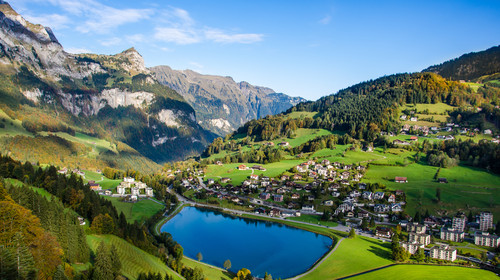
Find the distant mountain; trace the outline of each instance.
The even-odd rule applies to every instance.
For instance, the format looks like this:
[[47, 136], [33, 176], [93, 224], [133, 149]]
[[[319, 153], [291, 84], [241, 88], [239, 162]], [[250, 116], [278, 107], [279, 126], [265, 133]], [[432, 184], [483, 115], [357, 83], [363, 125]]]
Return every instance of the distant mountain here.
[[180, 71], [174, 70], [167, 66], [159, 66], [150, 68], [156, 78], [161, 83], [175, 90], [183, 96], [193, 107], [197, 113], [199, 122], [201, 126], [211, 131], [220, 135], [224, 135], [235, 130], [246, 122], [253, 119], [258, 119], [270, 115], [278, 114], [297, 104], [306, 100], [299, 97], [291, 97], [282, 93], [276, 93], [272, 89], [264, 87], [254, 86], [246, 82], [235, 82], [231, 77], [227, 77], [210, 75], [203, 75], [193, 71], [189, 70]]
[[[0, 107], [12, 120], [20, 120], [24, 129], [36, 137], [46, 132], [65, 132], [72, 134], [78, 132], [104, 139], [120, 148], [115, 151], [120, 155], [133, 155], [137, 162], [148, 162], [139, 158], [144, 156], [158, 163], [182, 159], [187, 156], [199, 154], [215, 135], [205, 130], [198, 124], [195, 111], [177, 92], [159, 83], [149, 70], [145, 67], [142, 56], [132, 48], [116, 55], [72, 54], [66, 52], [50, 29], [27, 21], [2, 0], [0, 8]], [[100, 160], [106, 155], [102, 154], [96, 159], [97, 165], [108, 164], [123, 168], [128, 168], [108, 154], [104, 163]], [[4, 148], [12, 144], [8, 137], [0, 137], [0, 144]], [[36, 138], [32, 141], [52, 141], [54, 138]], [[11, 132], [3, 135], [25, 137]], [[40, 160], [27, 155], [24, 159]], [[58, 159], [57, 164], [69, 161]]]
[[495, 46], [484, 51], [467, 53], [461, 56], [438, 65], [435, 65], [423, 70], [422, 72], [433, 72], [438, 74], [445, 78], [455, 80], [464, 80], [468, 81], [477, 79], [483, 76], [490, 75], [497, 73], [500, 73], [500, 46]]

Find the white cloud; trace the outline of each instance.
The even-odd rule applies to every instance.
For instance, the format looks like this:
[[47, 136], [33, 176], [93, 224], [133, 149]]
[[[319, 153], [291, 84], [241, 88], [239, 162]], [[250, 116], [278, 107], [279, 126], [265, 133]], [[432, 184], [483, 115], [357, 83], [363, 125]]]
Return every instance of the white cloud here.
[[320, 24], [326, 25], [330, 23], [332, 18], [331, 17], [330, 15], [326, 15], [325, 17], [320, 20], [319, 21]]
[[70, 48], [65, 48], [65, 51], [69, 53], [76, 54], [87, 53], [91, 53], [91, 51], [87, 49], [83, 48], [76, 48], [68, 47]]
[[122, 39], [118, 37], [113, 37], [103, 41], [100, 41], [101, 45], [106, 46], [112, 46], [120, 44], [122, 41]]
[[62, 29], [67, 27], [67, 25], [70, 21], [68, 17], [64, 15], [54, 14], [47, 14], [49, 15], [32, 16], [26, 15], [25, 18], [30, 22], [36, 24], [40, 24], [44, 26], [49, 27], [53, 29]]
[[205, 36], [207, 40], [222, 43], [237, 43], [248, 44], [258, 42], [263, 40], [263, 34], [250, 34], [252, 33], [244, 34], [228, 34], [220, 30], [214, 29], [209, 29], [204, 32]]
[[113, 29], [125, 24], [137, 22], [144, 19], [148, 19], [153, 13], [153, 11], [149, 9], [118, 9], [105, 5], [93, 0], [82, 1], [74, 0], [47, 0], [52, 4], [59, 7], [71, 15], [84, 18], [84, 23], [78, 25], [76, 30], [83, 33], [88, 33], [93, 32], [102, 34], [106, 34], [113, 30]]
[[182, 45], [197, 43], [201, 41], [201, 39], [197, 32], [193, 30], [177, 28], [161, 27], [162, 28], [157, 28], [154, 37], [155, 39], [166, 42], [170, 42]]

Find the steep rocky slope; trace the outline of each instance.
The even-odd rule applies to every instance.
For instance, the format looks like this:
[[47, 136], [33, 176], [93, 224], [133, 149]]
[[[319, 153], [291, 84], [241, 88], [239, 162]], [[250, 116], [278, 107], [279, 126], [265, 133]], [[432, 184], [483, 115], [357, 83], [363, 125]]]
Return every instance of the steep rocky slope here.
[[277, 114], [305, 100], [299, 97], [291, 97], [281, 93], [275, 93], [272, 89], [264, 87], [254, 86], [246, 82], [235, 82], [231, 77], [227, 77], [210, 75], [203, 75], [193, 71], [189, 70], [180, 71], [174, 70], [167, 66], [157, 66], [150, 69], [159, 82], [175, 90], [183, 96], [193, 107], [197, 113], [200, 125], [209, 130], [220, 135], [224, 135], [235, 130], [246, 122], [252, 119], [258, 119], [267, 115], [272, 115]]

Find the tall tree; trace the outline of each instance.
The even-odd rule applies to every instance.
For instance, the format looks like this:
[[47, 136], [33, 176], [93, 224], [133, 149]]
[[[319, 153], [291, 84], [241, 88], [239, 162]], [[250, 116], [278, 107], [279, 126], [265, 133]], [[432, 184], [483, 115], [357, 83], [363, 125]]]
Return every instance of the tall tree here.
[[106, 245], [102, 241], [98, 246], [96, 252], [96, 257], [94, 267], [93, 275], [92, 279], [97, 280], [106, 280], [113, 279], [113, 274], [111, 260], [109, 255], [109, 251]]
[[228, 259], [224, 262], [223, 267], [227, 270], [229, 270], [230, 269], [232, 265], [230, 260]]

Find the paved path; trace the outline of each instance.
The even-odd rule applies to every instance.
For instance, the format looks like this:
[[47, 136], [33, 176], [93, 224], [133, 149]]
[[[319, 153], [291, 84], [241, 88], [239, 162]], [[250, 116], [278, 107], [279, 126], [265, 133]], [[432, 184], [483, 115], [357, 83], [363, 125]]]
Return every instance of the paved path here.
[[336, 250], [340, 244], [345, 238], [340, 238], [334, 248], [325, 256], [318, 262], [309, 270], [304, 273], [289, 279], [287, 280], [296, 280], [303, 277], [316, 270], [324, 261], [330, 257], [332, 253], [336, 251]]

